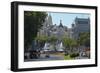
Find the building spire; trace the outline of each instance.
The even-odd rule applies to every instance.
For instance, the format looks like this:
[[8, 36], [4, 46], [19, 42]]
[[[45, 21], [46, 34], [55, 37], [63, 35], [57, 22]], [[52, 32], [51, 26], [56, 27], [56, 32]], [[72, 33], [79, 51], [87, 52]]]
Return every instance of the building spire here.
[[62, 20], [60, 20], [60, 24], [59, 27], [63, 27], [62, 22]]
[[62, 20], [60, 20], [60, 24], [62, 24]]
[[52, 17], [50, 13], [48, 15], [48, 25], [52, 25], [53, 24], [52, 19]]

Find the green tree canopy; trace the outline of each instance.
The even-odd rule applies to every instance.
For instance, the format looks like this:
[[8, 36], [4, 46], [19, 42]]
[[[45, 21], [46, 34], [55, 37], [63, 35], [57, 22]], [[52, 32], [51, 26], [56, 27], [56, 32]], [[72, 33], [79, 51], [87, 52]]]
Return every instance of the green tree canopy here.
[[73, 39], [69, 38], [63, 38], [63, 44], [66, 48], [70, 48], [70, 49], [77, 46], [77, 41]]
[[51, 37], [48, 37], [48, 42], [52, 43], [53, 44], [57, 41], [57, 37], [53, 36], [49, 36]]
[[45, 20], [45, 19], [47, 15], [47, 13], [45, 12], [40, 12], [28, 11], [24, 11], [24, 47], [26, 48], [30, 47], [28, 46], [31, 45], [33, 39], [34, 41], [34, 39], [37, 35], [37, 33], [39, 29], [42, 25]]
[[89, 47], [90, 45], [90, 33], [88, 32], [83, 32], [85, 33], [80, 33], [79, 40], [78, 40], [80, 44], [80, 45], [84, 45]]
[[34, 39], [37, 40], [40, 42], [47, 42], [48, 41], [48, 37], [44, 35], [39, 35], [41, 36], [38, 36]]

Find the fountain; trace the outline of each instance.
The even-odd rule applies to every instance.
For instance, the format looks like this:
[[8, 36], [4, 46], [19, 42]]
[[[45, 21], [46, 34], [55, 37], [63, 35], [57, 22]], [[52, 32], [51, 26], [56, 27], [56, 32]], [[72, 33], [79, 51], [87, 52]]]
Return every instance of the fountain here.
[[44, 57], [49, 58], [50, 57], [49, 53], [50, 49], [50, 44], [49, 43], [45, 43], [44, 47], [43, 48], [44, 54], [45, 52]]
[[58, 45], [58, 49], [56, 50], [61, 51], [65, 51], [63, 50], [64, 48], [62, 42], [59, 44]]
[[44, 47], [43, 48], [44, 51], [49, 51], [49, 43], [45, 43]]

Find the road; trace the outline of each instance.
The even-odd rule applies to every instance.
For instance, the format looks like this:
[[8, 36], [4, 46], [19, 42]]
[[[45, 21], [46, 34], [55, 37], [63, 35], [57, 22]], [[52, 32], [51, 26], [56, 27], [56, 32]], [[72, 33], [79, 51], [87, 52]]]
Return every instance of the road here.
[[64, 56], [60, 55], [58, 55], [50, 54], [49, 57], [48, 56], [47, 58], [45, 54], [41, 54], [41, 56], [37, 59], [26, 59], [25, 62], [30, 61], [42, 61], [55, 60], [64, 60]]
[[[31, 61], [43, 61], [56, 60], [64, 60], [64, 55], [59, 54], [61, 55], [55, 54], [49, 54], [49, 57], [46, 57], [46, 54], [41, 54], [39, 58], [37, 59], [27, 59], [23, 60], [26, 62]], [[75, 59], [90, 59], [87, 57], [77, 56], [79, 57], [75, 57]]]

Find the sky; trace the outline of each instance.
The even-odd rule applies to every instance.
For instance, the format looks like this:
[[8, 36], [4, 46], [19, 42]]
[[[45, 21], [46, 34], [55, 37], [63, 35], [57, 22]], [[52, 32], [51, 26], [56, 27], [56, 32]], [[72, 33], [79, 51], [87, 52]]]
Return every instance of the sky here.
[[76, 17], [81, 18], [86, 18], [90, 17], [90, 14], [78, 13], [68, 13], [54, 12], [48, 12], [48, 15], [49, 13], [52, 17], [53, 24], [59, 25], [60, 24], [60, 20], [62, 20], [62, 23], [63, 25], [68, 27], [71, 28], [71, 24], [75, 21], [74, 20]]

